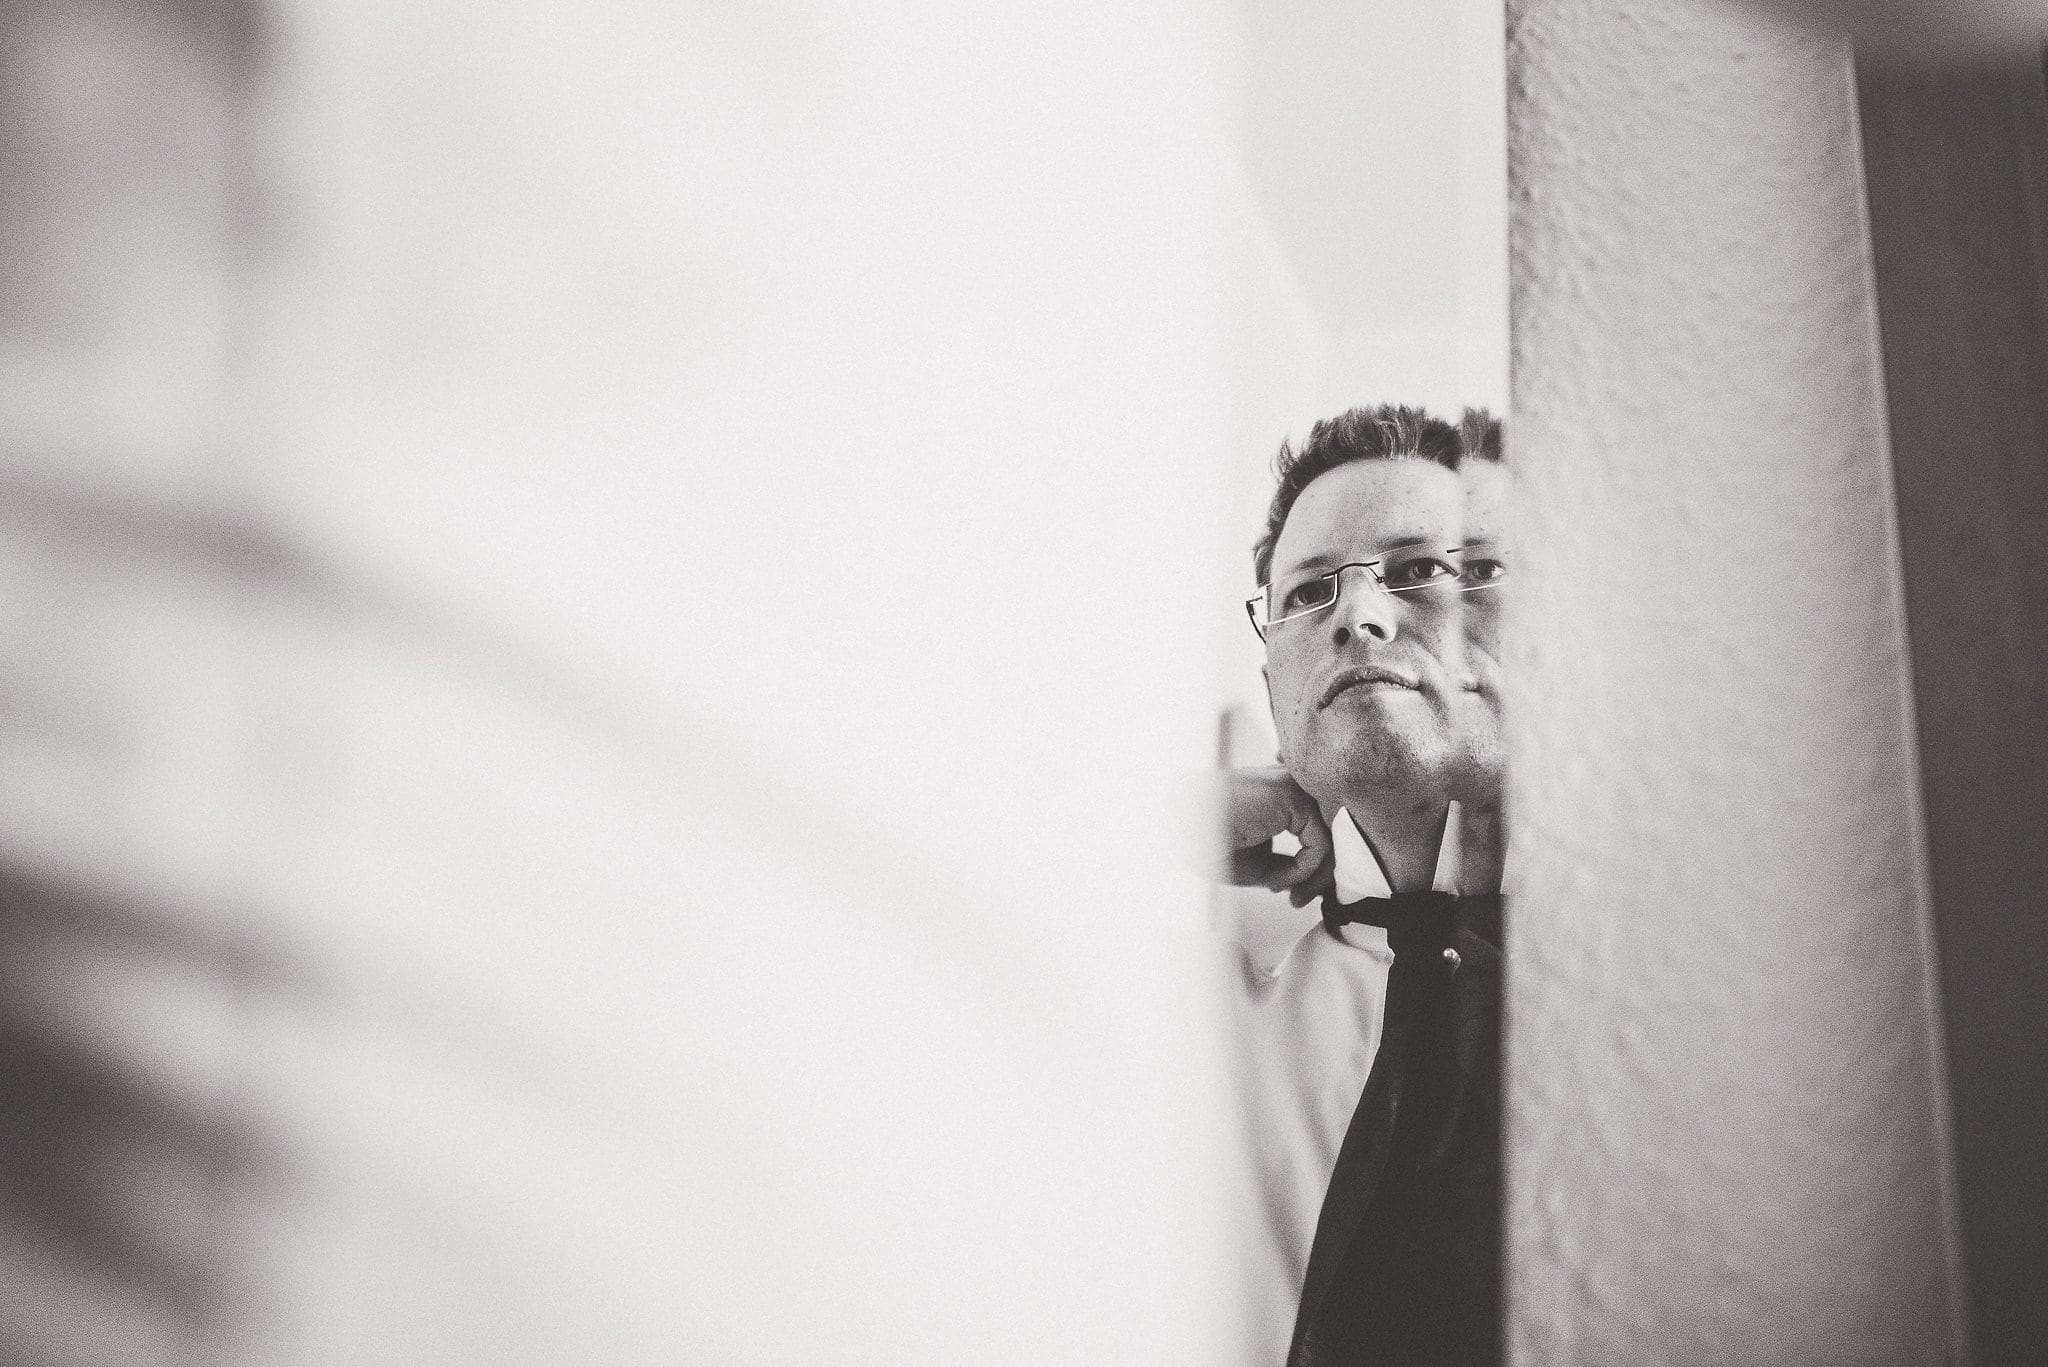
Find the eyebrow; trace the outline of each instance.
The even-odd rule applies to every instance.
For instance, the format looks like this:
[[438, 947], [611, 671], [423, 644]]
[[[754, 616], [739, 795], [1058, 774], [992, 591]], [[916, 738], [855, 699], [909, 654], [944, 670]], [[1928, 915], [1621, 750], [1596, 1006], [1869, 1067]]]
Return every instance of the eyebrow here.
[[1380, 558], [1392, 552], [1420, 545], [1436, 544], [1436, 539], [1418, 535], [1407, 535], [1388, 542], [1370, 555], [1355, 558], [1331, 553], [1319, 553], [1305, 558], [1276, 573], [1274, 579], [1310, 570], [1324, 572], [1337, 566]]

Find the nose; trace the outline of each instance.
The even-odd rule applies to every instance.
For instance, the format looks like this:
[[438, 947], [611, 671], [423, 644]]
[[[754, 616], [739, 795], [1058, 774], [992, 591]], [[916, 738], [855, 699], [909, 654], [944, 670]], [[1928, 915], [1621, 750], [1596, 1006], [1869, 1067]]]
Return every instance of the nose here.
[[1333, 642], [1340, 647], [1349, 645], [1354, 637], [1364, 637], [1382, 643], [1392, 641], [1399, 632], [1397, 606], [1394, 597], [1380, 588], [1369, 569], [1360, 569], [1341, 576], [1339, 598], [1332, 611]]

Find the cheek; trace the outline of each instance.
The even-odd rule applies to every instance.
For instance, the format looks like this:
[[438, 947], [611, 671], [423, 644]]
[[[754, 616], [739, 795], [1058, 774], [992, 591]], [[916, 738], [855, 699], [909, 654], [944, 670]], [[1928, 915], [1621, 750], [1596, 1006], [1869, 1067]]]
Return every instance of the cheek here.
[[1488, 608], [1469, 610], [1465, 616], [1465, 633], [1468, 644], [1490, 655], [1497, 654], [1500, 622], [1497, 610]]
[[1491, 691], [1480, 693], [1460, 690], [1457, 714], [1462, 729], [1473, 730], [1483, 734], [1498, 731], [1500, 716], [1498, 694]]
[[1469, 634], [1469, 630], [1461, 615], [1451, 608], [1412, 618], [1408, 630], [1413, 639], [1437, 659], [1444, 659], [1452, 643], [1461, 643]]
[[1277, 664], [1270, 668], [1269, 679], [1272, 708], [1276, 731], [1284, 747], [1290, 737], [1310, 724], [1314, 714], [1312, 699], [1307, 696], [1308, 673], [1305, 669]]
[[1292, 655], [1276, 653], [1269, 655], [1266, 676], [1269, 694], [1277, 716], [1293, 709], [1299, 692], [1303, 671], [1299, 663]]
[[1470, 630], [1471, 625], [1455, 620], [1434, 623], [1429, 631], [1418, 632], [1414, 645], [1433, 662], [1446, 680], [1471, 672], [1475, 663], [1474, 658], [1483, 647]]

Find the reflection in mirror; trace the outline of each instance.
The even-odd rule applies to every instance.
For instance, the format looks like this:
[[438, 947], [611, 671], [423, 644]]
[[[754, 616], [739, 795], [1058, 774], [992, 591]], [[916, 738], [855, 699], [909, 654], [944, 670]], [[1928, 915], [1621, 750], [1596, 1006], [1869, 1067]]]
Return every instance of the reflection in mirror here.
[[1218, 903], [1229, 1026], [1244, 1128], [1248, 1203], [1239, 1252], [1248, 1309], [1245, 1362], [1489, 1363], [1501, 1360], [1499, 1023], [1504, 759], [1499, 624], [1509, 590], [1509, 474], [1503, 458], [1506, 328], [1502, 23], [1497, 5], [1310, 6], [1246, 18], [1249, 67], [1240, 149], [1265, 273], [1246, 284], [1266, 363], [1243, 387], [1241, 530], [1255, 536], [1250, 594], [1219, 745], [1227, 858]]

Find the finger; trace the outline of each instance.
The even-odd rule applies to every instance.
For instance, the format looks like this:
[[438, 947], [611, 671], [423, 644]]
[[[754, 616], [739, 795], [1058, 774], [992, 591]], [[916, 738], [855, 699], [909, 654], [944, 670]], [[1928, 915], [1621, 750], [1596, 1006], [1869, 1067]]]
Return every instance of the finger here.
[[1324, 868], [1291, 889], [1289, 893], [1290, 901], [1297, 907], [1302, 907], [1316, 900], [1334, 896], [1335, 885], [1334, 868]]
[[1321, 867], [1312, 881], [1313, 897], [1336, 897], [1336, 869], [1334, 857]]
[[1322, 822], [1319, 814], [1313, 814], [1300, 821], [1295, 833], [1300, 841], [1300, 848], [1292, 858], [1286, 885], [1298, 895], [1295, 905], [1303, 905], [1305, 901], [1321, 895], [1331, 880], [1334, 868], [1334, 844], [1326, 826]]
[[1290, 887], [1290, 898], [1298, 908], [1318, 898], [1333, 894], [1335, 885], [1335, 864], [1333, 844], [1326, 835], [1316, 848], [1305, 843], [1302, 850], [1295, 858], [1299, 873]]
[[1271, 891], [1282, 891], [1293, 885], [1297, 879], [1292, 858], [1279, 855], [1264, 847], [1255, 847], [1250, 849], [1234, 851], [1230, 856], [1227, 877], [1232, 885], [1244, 887], [1261, 887]]
[[1293, 889], [1313, 882], [1328, 860], [1328, 849], [1320, 851], [1314, 846], [1305, 845], [1290, 855], [1272, 854], [1271, 876], [1276, 884], [1275, 890]]
[[1296, 858], [1310, 872], [1318, 870], [1333, 862], [1334, 842], [1332, 834], [1320, 811], [1310, 804], [1297, 817], [1296, 824], [1290, 828], [1302, 846]]

